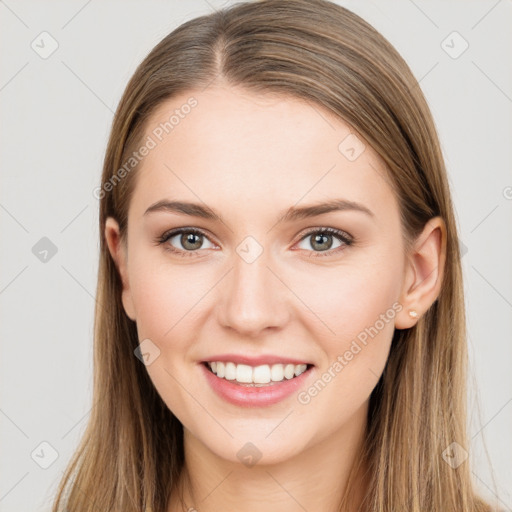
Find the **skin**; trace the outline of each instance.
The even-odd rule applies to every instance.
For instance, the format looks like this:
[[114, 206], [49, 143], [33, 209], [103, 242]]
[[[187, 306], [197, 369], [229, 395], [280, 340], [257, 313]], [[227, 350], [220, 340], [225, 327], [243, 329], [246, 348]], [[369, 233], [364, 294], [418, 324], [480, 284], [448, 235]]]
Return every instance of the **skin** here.
[[[205, 512], [217, 510], [272, 511], [335, 510], [343, 495], [348, 474], [363, 440], [369, 397], [383, 371], [395, 329], [408, 329], [418, 321], [407, 313], [411, 309], [424, 314], [439, 294], [445, 255], [445, 225], [440, 217], [429, 220], [409, 256], [404, 251], [398, 205], [386, 177], [386, 169], [378, 154], [358, 135], [367, 148], [352, 162], [337, 149], [343, 138], [356, 131], [321, 107], [296, 98], [249, 92], [219, 83], [202, 91], [192, 91], [162, 103], [149, 121], [146, 135], [193, 95], [199, 103], [143, 160], [129, 207], [127, 245], [120, 237], [117, 222], [109, 217], [104, 228], [108, 245], [123, 280], [123, 304], [127, 315], [136, 322], [140, 341], [149, 338], [161, 353], [146, 369], [161, 397], [183, 425], [186, 466], [180, 482], [187, 506]], [[302, 390], [306, 390], [346, 352], [355, 338], [396, 303], [403, 307], [308, 404], [299, 403], [296, 393], [271, 407], [245, 408], [229, 404], [218, 397], [206, 382], [198, 362], [220, 353], [289, 355], [315, 364]], [[286, 223], [276, 223], [280, 214], [293, 206], [303, 206], [342, 197], [363, 204], [374, 213], [373, 217], [357, 211], [337, 211]], [[207, 233], [191, 257], [180, 257], [154, 242], [167, 231], [178, 227], [196, 227]], [[225, 222], [161, 211], [143, 215], [149, 206], [164, 199], [196, 202], [216, 210]], [[329, 227], [346, 231], [356, 240], [349, 246], [332, 236], [330, 254], [310, 244], [314, 238], [307, 229]], [[249, 234], [265, 249], [256, 260], [248, 264], [235, 250]], [[249, 441], [262, 453], [257, 465], [249, 467], [241, 463], [236, 454]], [[171, 497], [168, 512], [183, 510], [176, 496]], [[187, 253], [178, 236], [165, 243]], [[359, 500], [364, 493], [364, 481], [356, 480]]]

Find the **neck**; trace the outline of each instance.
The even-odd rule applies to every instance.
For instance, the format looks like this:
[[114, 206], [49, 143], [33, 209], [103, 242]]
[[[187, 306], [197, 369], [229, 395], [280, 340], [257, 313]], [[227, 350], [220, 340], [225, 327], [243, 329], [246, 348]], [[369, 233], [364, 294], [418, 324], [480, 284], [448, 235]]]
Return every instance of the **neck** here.
[[[265, 465], [257, 464], [251, 467], [219, 457], [189, 431], [184, 428], [185, 463], [176, 492], [172, 495], [168, 512], [209, 512], [221, 510], [225, 512], [254, 512], [264, 510], [268, 512], [302, 512], [306, 511], [337, 512], [346, 493], [349, 476], [356, 462], [364, 441], [367, 406], [360, 409], [347, 425], [287, 460], [278, 463]], [[348, 511], [357, 511], [364, 495], [365, 488], [363, 473], [365, 468], [361, 467], [354, 475], [351, 483], [354, 487]], [[183, 504], [179, 496], [183, 493]]]

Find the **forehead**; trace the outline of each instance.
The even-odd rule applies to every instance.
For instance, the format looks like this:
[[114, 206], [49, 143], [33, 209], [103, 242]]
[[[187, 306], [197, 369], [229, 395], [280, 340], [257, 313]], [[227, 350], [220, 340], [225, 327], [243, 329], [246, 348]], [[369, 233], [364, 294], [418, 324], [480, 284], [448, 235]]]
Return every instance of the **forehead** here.
[[195, 201], [199, 199], [217, 210], [224, 211], [236, 203], [248, 210], [275, 212], [300, 202], [309, 203], [332, 198], [341, 198], [364, 203], [378, 216], [386, 212], [397, 215], [397, 206], [384, 163], [373, 149], [352, 127], [320, 105], [294, 97], [277, 94], [260, 94], [234, 87], [209, 87], [203, 91], [193, 90], [165, 101], [157, 108], [146, 124], [144, 141], [151, 141], [152, 148], [144, 157], [139, 168], [133, 203], [136, 210], [163, 198]]

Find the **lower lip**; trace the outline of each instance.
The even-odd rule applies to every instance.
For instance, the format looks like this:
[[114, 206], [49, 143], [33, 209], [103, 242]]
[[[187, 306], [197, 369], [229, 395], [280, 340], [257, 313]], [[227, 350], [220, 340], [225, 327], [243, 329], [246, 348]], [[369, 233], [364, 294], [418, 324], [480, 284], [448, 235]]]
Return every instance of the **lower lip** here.
[[285, 379], [283, 381], [274, 383], [267, 386], [253, 387], [237, 384], [236, 381], [231, 381], [216, 376], [213, 372], [208, 369], [204, 363], [201, 363], [202, 370], [208, 382], [214, 391], [223, 399], [232, 404], [243, 407], [249, 407], [268, 406], [279, 402], [290, 396], [299, 388], [304, 385], [304, 381], [310, 376], [312, 366], [300, 375], [289, 380]]

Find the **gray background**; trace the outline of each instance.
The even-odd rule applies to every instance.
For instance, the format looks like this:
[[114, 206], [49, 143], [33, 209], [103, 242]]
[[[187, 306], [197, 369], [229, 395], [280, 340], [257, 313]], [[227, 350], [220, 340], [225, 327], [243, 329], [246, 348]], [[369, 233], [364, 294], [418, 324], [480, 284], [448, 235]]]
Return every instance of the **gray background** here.
[[[0, 0], [0, 44], [1, 166], [0, 217], [2, 240], [0, 252], [1, 364], [0, 439], [0, 512], [47, 511], [63, 470], [84, 430], [91, 406], [93, 313], [98, 251], [98, 203], [91, 192], [99, 183], [102, 160], [114, 111], [125, 86], [136, 66], [157, 42], [183, 21], [225, 5], [223, 1], [71, 1], [47, 2]], [[440, 135], [448, 169], [463, 247], [471, 370], [469, 403], [471, 440], [470, 454], [476, 486], [487, 496], [499, 491], [501, 508], [512, 509], [512, 342], [512, 281], [511, 277], [512, 151], [512, 3], [508, 1], [370, 1], [339, 2], [365, 18], [394, 44], [410, 65], [429, 101]], [[58, 251], [43, 256], [47, 237]], [[494, 489], [485, 447], [495, 472], [497, 489]], [[40, 55], [51, 50], [52, 39], [58, 43], [57, 50], [45, 59]], [[459, 55], [466, 41], [470, 47]]]

